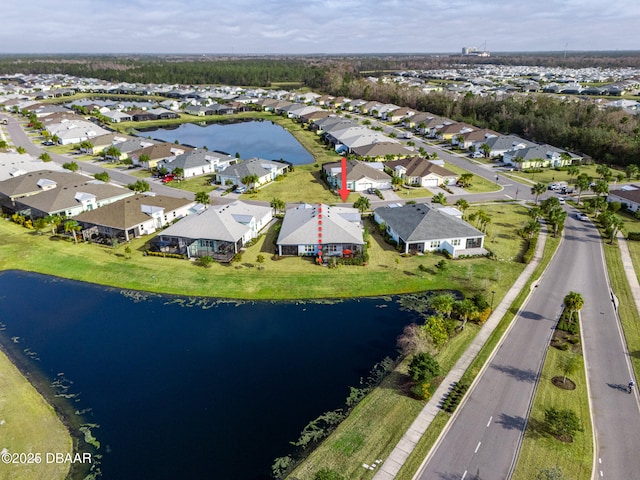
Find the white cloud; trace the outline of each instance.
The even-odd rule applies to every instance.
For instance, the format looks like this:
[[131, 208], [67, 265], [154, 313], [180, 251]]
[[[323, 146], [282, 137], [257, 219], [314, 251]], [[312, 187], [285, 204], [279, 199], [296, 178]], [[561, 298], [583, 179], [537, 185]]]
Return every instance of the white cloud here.
[[640, 1], [620, 0], [614, 8], [603, 8], [603, 4], [594, 0], [542, 0], [535, 2], [448, 0], [379, 0], [375, 2], [360, 0], [92, 0], [31, 0], [4, 0], [2, 10], [2, 28], [0, 32], [0, 53], [78, 52], [97, 53], [123, 52], [178, 53], [287, 53], [458, 52], [462, 46], [481, 46], [486, 42], [488, 49], [496, 51], [531, 50], [561, 50], [567, 43], [570, 49], [581, 50], [637, 49], [637, 26], [640, 22]]

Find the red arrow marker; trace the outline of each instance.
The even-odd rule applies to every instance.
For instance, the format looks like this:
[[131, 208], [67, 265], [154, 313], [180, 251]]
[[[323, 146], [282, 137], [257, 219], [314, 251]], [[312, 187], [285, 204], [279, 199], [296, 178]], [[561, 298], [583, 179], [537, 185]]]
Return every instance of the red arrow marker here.
[[350, 191], [346, 188], [347, 182], [347, 172], [346, 159], [344, 156], [341, 160], [341, 187], [338, 191], [343, 202], [346, 202]]

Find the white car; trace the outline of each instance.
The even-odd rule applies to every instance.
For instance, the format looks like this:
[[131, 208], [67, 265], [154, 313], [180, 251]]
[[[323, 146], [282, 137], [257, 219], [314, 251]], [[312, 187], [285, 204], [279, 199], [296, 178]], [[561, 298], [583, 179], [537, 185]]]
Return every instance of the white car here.
[[589, 219], [588, 215], [587, 215], [583, 213], [578, 213], [577, 216], [578, 219], [582, 221], [588, 221]]
[[562, 197], [557, 198], [559, 199], [559, 203], [562, 205], [566, 204], [565, 203], [565, 199]]

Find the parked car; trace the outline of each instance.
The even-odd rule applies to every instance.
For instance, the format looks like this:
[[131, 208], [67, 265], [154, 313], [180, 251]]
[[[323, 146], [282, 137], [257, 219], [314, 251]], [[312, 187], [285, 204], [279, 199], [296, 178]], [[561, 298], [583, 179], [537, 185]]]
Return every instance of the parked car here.
[[245, 193], [247, 189], [246, 188], [245, 186], [238, 186], [234, 191], [235, 193], [240, 194]]
[[168, 183], [173, 181], [174, 179], [174, 175], [172, 174], [166, 174], [162, 180], [162, 183]]
[[42, 145], [47, 146], [52, 146], [56, 144], [53, 141], [49, 140], [41, 142]]

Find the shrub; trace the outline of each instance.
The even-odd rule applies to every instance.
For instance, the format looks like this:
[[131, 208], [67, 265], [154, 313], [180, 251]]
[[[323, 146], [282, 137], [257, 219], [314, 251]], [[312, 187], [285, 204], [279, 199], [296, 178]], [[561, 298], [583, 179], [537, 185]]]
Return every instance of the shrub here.
[[559, 437], [572, 437], [577, 431], [583, 431], [583, 428], [577, 415], [573, 410], [565, 409], [560, 410], [553, 407], [545, 409], [545, 417], [544, 424], [548, 431], [553, 435]]
[[211, 256], [204, 256], [199, 258], [196, 262], [196, 264], [205, 268], [211, 268], [212, 264], [213, 264], [214, 260]]
[[427, 353], [422, 352], [415, 355], [414, 356], [408, 366], [408, 372], [412, 379], [417, 382], [425, 382], [430, 380], [440, 374], [440, 366], [434, 357]]
[[427, 382], [422, 382], [415, 385], [411, 388], [411, 392], [417, 399], [424, 400], [429, 400], [432, 394], [430, 390], [431, 385]]

